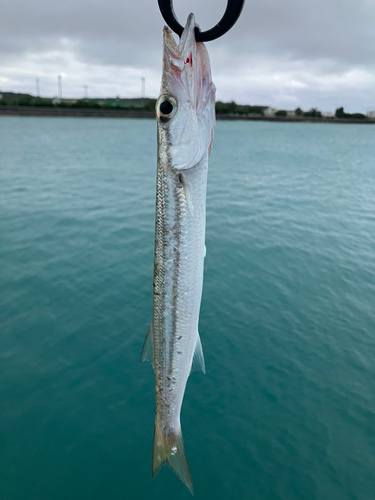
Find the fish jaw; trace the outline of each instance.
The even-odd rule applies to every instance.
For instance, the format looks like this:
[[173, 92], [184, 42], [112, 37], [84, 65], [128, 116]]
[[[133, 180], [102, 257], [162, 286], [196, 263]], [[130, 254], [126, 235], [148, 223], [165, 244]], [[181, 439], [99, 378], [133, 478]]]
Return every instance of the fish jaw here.
[[[212, 143], [215, 120], [215, 98], [216, 88], [212, 81], [209, 56], [204, 43], [197, 43], [195, 39], [195, 25], [194, 15], [190, 14], [178, 45], [175, 41], [171, 31], [168, 27], [164, 27], [163, 38], [163, 74], [161, 88], [161, 93], [156, 106], [160, 127], [167, 130], [171, 145], [168, 152], [172, 167], [178, 170], [188, 169], [199, 163], [206, 151], [210, 152]], [[160, 121], [160, 105], [162, 101], [171, 96], [175, 108], [173, 117], [167, 122]]]

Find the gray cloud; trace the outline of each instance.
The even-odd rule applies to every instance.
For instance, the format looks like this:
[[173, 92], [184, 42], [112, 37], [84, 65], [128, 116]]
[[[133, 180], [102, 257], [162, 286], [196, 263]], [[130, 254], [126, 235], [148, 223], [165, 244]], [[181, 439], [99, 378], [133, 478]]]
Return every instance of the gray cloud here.
[[[238, 23], [225, 37], [209, 44], [214, 73], [222, 84], [219, 96], [253, 101], [253, 95], [268, 99], [264, 89], [273, 89], [268, 101], [313, 104], [335, 105], [336, 97], [348, 98], [352, 106], [370, 106], [362, 101], [374, 99], [371, 76], [375, 72], [373, 50], [375, 43], [375, 2], [371, 0], [277, 0], [264, 0], [255, 3], [248, 0]], [[42, 72], [58, 71], [59, 61], [62, 72], [74, 66], [79, 81], [86, 66], [92, 65], [97, 75], [100, 65], [110, 80], [116, 77], [116, 71], [126, 67], [149, 73], [150, 81], [159, 79], [161, 55], [161, 34], [163, 23], [156, 0], [112, 0], [106, 3], [98, 0], [67, 0], [59, 2], [48, 0], [1, 0], [0, 31], [0, 83], [5, 80], [14, 83], [18, 67], [29, 67], [30, 71], [38, 71], [38, 61]], [[182, 24], [189, 11], [194, 11], [203, 30], [215, 24], [225, 10], [226, 0], [175, 0], [175, 9]], [[264, 80], [256, 82], [249, 77], [256, 72]], [[157, 93], [157, 83], [151, 83], [152, 92]], [[240, 77], [248, 74], [249, 82]], [[273, 78], [279, 74], [279, 83]], [[88, 70], [86, 77], [93, 76]]]
[[[373, 50], [375, 39], [375, 2], [370, 0], [286, 0], [262, 0], [262, 2], [246, 2], [242, 16], [235, 28], [220, 41], [214, 43], [224, 44], [235, 52], [252, 54], [260, 50], [277, 54], [287, 53], [296, 58], [333, 58], [349, 63], [371, 63], [373, 59]], [[46, 47], [51, 41], [66, 38], [82, 42], [82, 48], [87, 50], [90, 43], [107, 44], [112, 48], [118, 43], [118, 55], [122, 61], [127, 57], [132, 64], [137, 62], [139, 51], [153, 51], [152, 43], [158, 43], [163, 22], [159, 13], [156, 0], [139, 0], [135, 2], [115, 0], [105, 3], [101, 0], [67, 0], [60, 2], [45, 0], [14, 0], [3, 3], [0, 19], [0, 41], [2, 50], [25, 51], [30, 49], [32, 45], [38, 48]], [[182, 23], [189, 11], [194, 11], [203, 29], [210, 27], [221, 17], [226, 4], [225, 0], [184, 1], [175, 1], [175, 8]], [[125, 46], [120, 57], [122, 44], [131, 44], [134, 50], [129, 52]], [[103, 64], [108, 60], [104, 53], [101, 57]]]

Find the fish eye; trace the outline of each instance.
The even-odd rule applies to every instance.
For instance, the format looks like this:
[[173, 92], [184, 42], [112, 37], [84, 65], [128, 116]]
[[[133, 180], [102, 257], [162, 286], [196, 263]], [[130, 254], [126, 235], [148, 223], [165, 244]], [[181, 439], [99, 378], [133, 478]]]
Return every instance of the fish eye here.
[[173, 106], [171, 102], [167, 100], [161, 102], [159, 108], [160, 113], [164, 115], [170, 115], [173, 110]]
[[158, 118], [163, 122], [167, 122], [172, 118], [175, 113], [177, 109], [177, 103], [173, 97], [168, 95], [161, 95], [157, 103], [156, 109]]

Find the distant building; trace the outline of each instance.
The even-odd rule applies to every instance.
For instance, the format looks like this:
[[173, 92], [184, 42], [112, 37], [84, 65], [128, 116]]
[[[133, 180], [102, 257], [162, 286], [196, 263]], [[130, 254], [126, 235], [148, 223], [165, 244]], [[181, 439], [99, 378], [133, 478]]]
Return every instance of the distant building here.
[[264, 115], [267, 116], [274, 116], [277, 111], [277, 108], [269, 107], [267, 107], [264, 111]]
[[333, 118], [334, 116], [335, 115], [331, 112], [324, 112], [322, 111], [321, 113], [322, 117], [327, 118]]
[[367, 117], [370, 118], [375, 118], [375, 111], [368, 111], [366, 114]]
[[3, 97], [3, 96], [0, 92], [0, 101]]
[[57, 105], [62, 103], [70, 105], [74, 104], [78, 101], [75, 99], [64, 99], [57, 97], [56, 97], [52, 99], [52, 103], [53, 105]]
[[292, 117], [296, 116], [295, 111], [293, 110], [287, 110], [287, 116]]

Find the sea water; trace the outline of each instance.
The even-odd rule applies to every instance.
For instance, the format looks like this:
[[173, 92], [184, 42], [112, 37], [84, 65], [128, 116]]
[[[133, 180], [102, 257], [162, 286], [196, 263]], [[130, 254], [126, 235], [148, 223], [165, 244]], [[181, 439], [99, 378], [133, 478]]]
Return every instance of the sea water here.
[[[246, 122], [218, 122], [209, 169], [207, 204], [207, 250], [200, 327], [207, 373], [194, 372], [188, 382], [181, 417], [185, 446], [193, 478], [196, 500], [325, 500], [374, 499], [375, 491], [375, 128], [361, 125], [289, 124]], [[151, 120], [2, 117], [0, 121], [0, 499], [4, 500], [111, 500], [190, 499], [189, 491], [166, 466], [151, 480], [151, 461], [155, 408], [152, 366], [138, 362], [152, 312], [152, 293], [156, 159], [156, 124]]]

